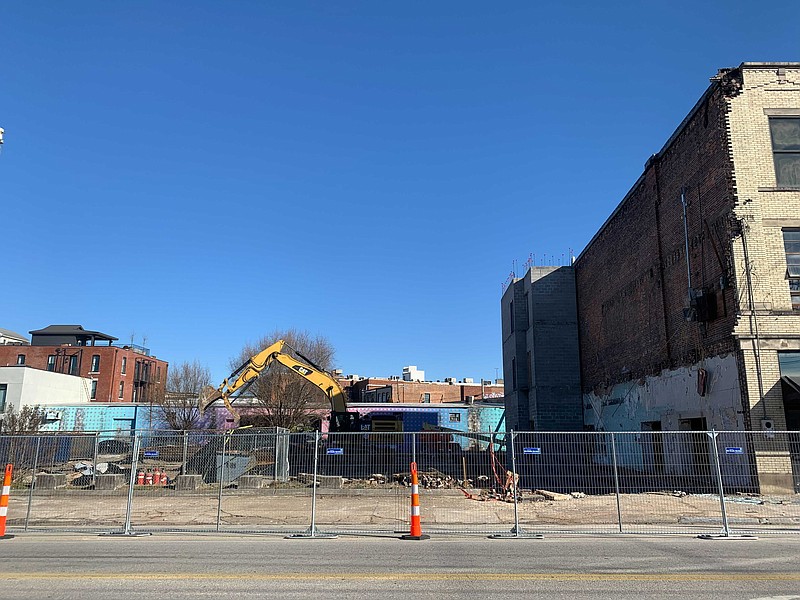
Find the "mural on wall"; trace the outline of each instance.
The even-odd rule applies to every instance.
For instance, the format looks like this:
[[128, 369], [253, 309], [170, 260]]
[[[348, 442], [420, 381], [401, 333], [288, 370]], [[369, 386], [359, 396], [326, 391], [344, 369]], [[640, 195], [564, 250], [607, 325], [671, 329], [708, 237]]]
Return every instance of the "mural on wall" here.
[[[616, 452], [620, 466], [650, 473], [654, 478], [663, 475], [705, 478], [714, 459], [711, 438], [706, 432], [712, 430], [730, 432], [725, 434], [727, 444], [742, 449], [741, 454], [733, 455], [720, 454], [720, 461], [726, 472], [726, 480], [732, 484], [745, 486], [752, 485], [748, 454], [750, 450], [744, 435], [744, 416], [742, 407], [737, 363], [734, 355], [723, 355], [707, 359], [691, 367], [662, 372], [658, 377], [650, 377], [613, 386], [601, 394], [594, 393], [584, 394], [584, 418], [588, 429], [600, 432], [627, 432], [616, 434]], [[593, 462], [610, 465], [611, 449], [607, 435], [593, 449]]]
[[662, 372], [659, 376], [621, 383], [609, 388], [602, 394], [592, 393], [584, 394], [584, 422], [591, 430], [600, 431], [681, 430], [683, 422], [693, 419], [704, 419], [708, 429], [725, 430], [739, 430], [744, 428], [737, 363], [734, 355], [724, 355], [707, 359], [691, 367]]

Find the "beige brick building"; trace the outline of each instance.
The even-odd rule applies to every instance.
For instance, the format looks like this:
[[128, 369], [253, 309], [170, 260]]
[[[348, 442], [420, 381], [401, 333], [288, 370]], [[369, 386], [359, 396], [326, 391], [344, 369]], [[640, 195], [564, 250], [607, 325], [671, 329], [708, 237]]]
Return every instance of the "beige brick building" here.
[[[574, 264], [578, 305], [584, 420], [588, 427], [600, 430], [800, 430], [800, 63], [743, 63], [739, 67], [721, 70], [663, 148], [647, 161], [644, 172]], [[790, 435], [757, 436], [754, 449], [761, 490], [792, 490], [800, 481], [800, 446]]]

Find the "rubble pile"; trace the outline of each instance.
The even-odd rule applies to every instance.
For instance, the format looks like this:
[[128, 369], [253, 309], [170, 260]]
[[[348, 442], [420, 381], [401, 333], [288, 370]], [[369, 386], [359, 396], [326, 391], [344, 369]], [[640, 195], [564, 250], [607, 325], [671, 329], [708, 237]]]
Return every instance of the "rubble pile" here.
[[[418, 479], [420, 488], [427, 489], [459, 489], [473, 484], [472, 480], [461, 480], [435, 470], [418, 473]], [[394, 481], [406, 487], [411, 486], [411, 477], [410, 473], [394, 474]]]

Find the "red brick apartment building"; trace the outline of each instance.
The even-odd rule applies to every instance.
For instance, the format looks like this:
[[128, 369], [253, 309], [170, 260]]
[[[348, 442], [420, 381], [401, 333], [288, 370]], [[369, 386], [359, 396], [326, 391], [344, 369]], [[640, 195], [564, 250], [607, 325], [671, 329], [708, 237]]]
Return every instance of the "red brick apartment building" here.
[[33, 368], [83, 377], [92, 379], [87, 395], [93, 402], [152, 402], [163, 391], [167, 375], [168, 363], [150, 355], [149, 350], [135, 345], [112, 345], [118, 338], [100, 332], [85, 330], [81, 325], [52, 325], [43, 329], [28, 332], [32, 335], [30, 345], [14, 345], [0, 346], [0, 366], [23, 365]]
[[503, 384], [489, 381], [475, 383], [469, 379], [459, 381], [450, 378], [444, 382], [408, 381], [397, 378], [377, 378], [372, 377], [355, 380], [340, 380], [341, 384], [347, 389], [352, 402], [422, 403], [448, 403], [487, 400], [501, 401], [503, 394]]

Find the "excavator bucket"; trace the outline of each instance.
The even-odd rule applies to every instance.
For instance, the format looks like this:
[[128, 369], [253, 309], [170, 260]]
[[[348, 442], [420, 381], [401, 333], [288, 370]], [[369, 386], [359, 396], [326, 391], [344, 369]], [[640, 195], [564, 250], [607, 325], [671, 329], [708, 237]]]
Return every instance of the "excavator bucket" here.
[[217, 389], [211, 386], [207, 386], [201, 391], [198, 404], [198, 409], [201, 415], [203, 415], [210, 404], [223, 397], [223, 394]]

